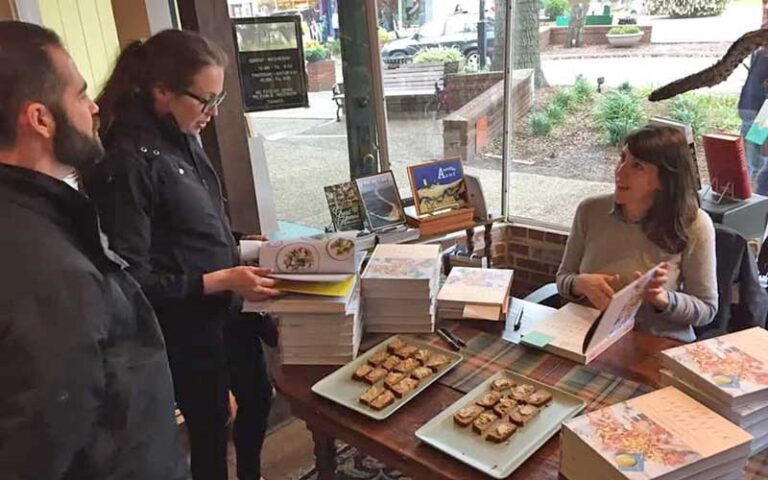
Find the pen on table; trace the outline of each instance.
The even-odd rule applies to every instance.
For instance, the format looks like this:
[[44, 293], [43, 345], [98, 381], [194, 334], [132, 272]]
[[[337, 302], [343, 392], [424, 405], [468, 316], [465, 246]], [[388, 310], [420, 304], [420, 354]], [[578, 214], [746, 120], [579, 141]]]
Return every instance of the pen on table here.
[[442, 332], [447, 336], [456, 344], [460, 347], [465, 347], [468, 345], [462, 339], [452, 332], [445, 328], [439, 328], [438, 330]]
[[450, 346], [452, 350], [457, 351], [461, 349], [458, 344], [451, 339], [445, 332], [440, 329], [439, 328], [436, 332], [441, 338], [444, 341]]
[[524, 311], [524, 308], [521, 306], [514, 323], [513, 328], [514, 331], [518, 331], [521, 327], [521, 323]]

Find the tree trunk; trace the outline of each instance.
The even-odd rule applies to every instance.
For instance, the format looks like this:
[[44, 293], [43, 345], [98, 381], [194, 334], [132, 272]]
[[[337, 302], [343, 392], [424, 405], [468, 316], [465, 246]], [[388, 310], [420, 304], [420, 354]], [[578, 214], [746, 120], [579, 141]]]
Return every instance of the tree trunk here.
[[[522, 69], [529, 68], [534, 69], [535, 87], [547, 87], [548, 85], [541, 68], [539, 41], [539, 23], [538, 19], [539, 5], [539, 0], [515, 0], [515, 18], [513, 24], [513, 69]], [[494, 50], [492, 62], [493, 70], [502, 70], [504, 62], [504, 44], [506, 36], [506, 0], [495, 0], [495, 25]]]
[[586, 13], [588, 6], [587, 4], [576, 3], [572, 3], [569, 18], [569, 25], [567, 45], [566, 46], [570, 48], [575, 47], [582, 47], [584, 44], [583, 35], [585, 24]]
[[541, 68], [539, 40], [539, 22], [538, 18], [539, 8], [539, 0], [515, 0], [515, 15], [513, 31], [513, 69], [534, 68], [536, 88], [549, 86]]

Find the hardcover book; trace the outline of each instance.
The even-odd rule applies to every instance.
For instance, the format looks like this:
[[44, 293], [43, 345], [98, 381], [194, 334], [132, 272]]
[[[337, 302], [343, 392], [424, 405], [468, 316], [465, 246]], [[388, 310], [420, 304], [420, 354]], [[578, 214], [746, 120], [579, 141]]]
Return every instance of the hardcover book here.
[[360, 203], [355, 186], [352, 182], [344, 182], [340, 184], [325, 186], [324, 191], [333, 225], [336, 231], [362, 230], [364, 226], [360, 207]]
[[633, 328], [636, 314], [642, 303], [647, 286], [653, 277], [656, 266], [615, 294], [604, 312], [590, 307], [570, 302], [522, 334], [521, 343], [539, 348], [583, 364], [589, 363]]
[[459, 316], [454, 318], [469, 318], [489, 320], [503, 320], [513, 276], [513, 270], [453, 267], [438, 295], [438, 308], [442, 318], [447, 318], [442, 314], [457, 310]]
[[662, 365], [676, 376], [720, 402], [731, 407], [743, 406], [755, 402], [768, 402], [768, 331], [758, 326], [750, 329], [673, 348], [661, 352]]
[[738, 199], [747, 199], [752, 196], [749, 176], [747, 171], [745, 150], [742, 137], [734, 134], [720, 133], [712, 133], [701, 136], [709, 173], [711, 186], [713, 191]]
[[725, 473], [732, 473], [746, 466], [752, 437], [748, 433], [673, 387], [667, 387], [603, 409], [566, 421], [561, 431], [561, 473], [570, 480], [592, 479], [673, 480], [688, 478], [718, 478], [723, 465], [730, 465]]
[[[267, 241], [261, 245], [258, 253], [260, 266], [272, 269], [274, 276], [280, 279], [280, 274], [352, 274], [356, 271], [355, 252], [355, 242], [353, 238], [344, 235], [337, 234], [324, 236], [324, 238], [303, 238], [281, 241]], [[288, 279], [295, 279], [295, 277], [282, 277]]]

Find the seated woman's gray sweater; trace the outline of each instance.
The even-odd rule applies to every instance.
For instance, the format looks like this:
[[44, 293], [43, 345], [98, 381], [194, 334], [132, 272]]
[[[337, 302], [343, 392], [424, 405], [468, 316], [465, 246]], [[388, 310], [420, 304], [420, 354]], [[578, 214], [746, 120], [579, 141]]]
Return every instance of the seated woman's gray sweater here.
[[601, 195], [584, 200], [578, 207], [563, 259], [557, 274], [557, 284], [559, 293], [568, 300], [579, 301], [572, 293], [572, 282], [578, 273], [589, 273], [620, 274], [620, 280], [614, 287], [616, 291], [631, 282], [635, 271], [645, 272], [662, 261], [670, 262], [669, 280], [666, 286], [669, 292], [670, 302], [666, 310], [660, 312], [646, 302], [642, 305], [637, 317], [636, 329], [653, 334], [690, 342], [696, 339], [693, 327], [707, 324], [712, 321], [717, 311], [717, 286], [715, 261], [714, 228], [708, 215], [701, 209], [689, 230], [689, 241], [684, 251], [678, 254], [671, 254], [663, 250], [646, 237], [640, 224], [626, 221], [614, 203], [614, 195]]

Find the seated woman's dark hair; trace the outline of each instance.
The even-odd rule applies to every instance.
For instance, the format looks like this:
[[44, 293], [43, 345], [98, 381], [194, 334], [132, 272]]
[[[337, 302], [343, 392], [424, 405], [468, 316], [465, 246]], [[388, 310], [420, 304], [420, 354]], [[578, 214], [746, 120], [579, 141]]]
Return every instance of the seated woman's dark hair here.
[[626, 138], [624, 144], [634, 158], [657, 166], [660, 186], [650, 210], [642, 222], [643, 231], [652, 242], [669, 253], [681, 253], [685, 248], [689, 239], [689, 228], [696, 218], [699, 207], [699, 202], [693, 168], [694, 164], [689, 146], [684, 135], [679, 131], [670, 127], [649, 125], [631, 132]]
[[211, 66], [226, 67], [227, 57], [221, 48], [197, 33], [180, 30], [165, 30], [144, 41], [135, 41], [125, 47], [118, 58], [113, 71], [97, 99], [100, 110], [100, 135], [105, 136], [115, 117], [120, 103], [128, 97], [136, 93], [150, 94], [152, 88], [157, 85], [162, 85], [172, 91], [180, 93], [190, 86], [194, 77], [201, 69]]

